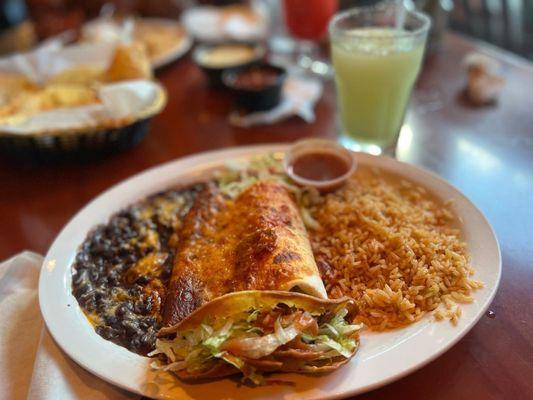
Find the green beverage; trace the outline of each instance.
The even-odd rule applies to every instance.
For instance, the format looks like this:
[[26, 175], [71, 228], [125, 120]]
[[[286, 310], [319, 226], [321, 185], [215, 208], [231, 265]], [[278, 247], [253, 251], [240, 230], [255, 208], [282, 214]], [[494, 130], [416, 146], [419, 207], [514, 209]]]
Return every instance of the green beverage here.
[[[380, 18], [380, 26], [372, 26], [370, 17], [362, 19], [368, 26], [356, 23], [354, 16], [359, 17], [362, 9], [357, 9], [344, 14], [352, 19], [351, 24], [345, 21], [343, 26], [334, 26], [342, 19], [343, 13], [334, 19], [330, 28], [331, 36], [331, 53], [334, 67], [340, 120], [340, 140], [346, 147], [378, 154], [395, 146], [400, 129], [402, 125], [410, 95], [419, 71], [424, 51], [428, 25], [421, 34], [413, 35], [411, 31], [395, 27], [393, 15], [390, 26], [384, 26]], [[368, 9], [376, 14], [377, 9]]]

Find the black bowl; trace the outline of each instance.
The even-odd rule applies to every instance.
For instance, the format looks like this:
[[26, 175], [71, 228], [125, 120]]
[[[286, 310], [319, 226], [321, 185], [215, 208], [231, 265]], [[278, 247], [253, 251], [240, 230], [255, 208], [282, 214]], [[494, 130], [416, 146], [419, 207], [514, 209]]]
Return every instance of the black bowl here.
[[230, 69], [222, 74], [222, 78], [224, 85], [229, 88], [235, 93], [237, 106], [249, 112], [270, 110], [279, 104], [282, 96], [282, 88], [287, 75], [285, 69], [268, 63], [260, 63], [255, 65]]
[[[239, 67], [244, 67], [254, 65], [260, 62], [263, 58], [265, 54], [265, 49], [263, 46], [246, 43], [241, 43], [231, 42], [229, 43], [213, 44], [209, 45], [207, 44], [198, 46], [193, 53], [192, 59], [206, 75], [208, 82], [211, 87], [220, 88], [224, 86], [222, 83], [222, 73], [228, 69]], [[246, 46], [254, 50], [254, 56], [245, 62], [229, 63], [223, 66], [212, 66], [202, 60], [206, 52], [222, 46]]]

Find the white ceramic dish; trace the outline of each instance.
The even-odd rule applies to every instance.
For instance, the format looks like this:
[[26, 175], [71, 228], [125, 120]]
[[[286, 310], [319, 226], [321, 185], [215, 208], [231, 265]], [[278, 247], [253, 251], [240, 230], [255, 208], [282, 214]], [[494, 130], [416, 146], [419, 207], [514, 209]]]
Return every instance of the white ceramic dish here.
[[339, 398], [364, 392], [394, 381], [423, 366], [450, 348], [468, 332], [485, 312], [496, 292], [501, 274], [501, 257], [496, 237], [484, 216], [468, 199], [452, 186], [433, 174], [390, 158], [357, 154], [359, 166], [373, 166], [387, 170], [420, 184], [442, 199], [454, 199], [452, 209], [463, 221], [462, 230], [469, 247], [473, 265], [477, 268], [476, 278], [482, 280], [486, 286], [475, 293], [475, 303], [463, 306], [463, 314], [455, 328], [448, 322], [436, 322], [430, 315], [408, 328], [384, 333], [362, 333], [360, 350], [350, 362], [332, 374], [319, 377], [284, 375], [285, 379], [294, 381], [294, 386], [275, 386], [255, 388], [239, 387], [236, 380], [228, 379], [199, 384], [185, 384], [167, 373], [150, 371], [150, 360], [130, 352], [98, 336], [86, 319], [71, 292], [71, 265], [79, 245], [93, 226], [105, 222], [113, 213], [130, 204], [160, 190], [199, 179], [214, 167], [222, 165], [228, 160], [248, 157], [270, 151], [284, 151], [285, 145], [266, 145], [230, 149], [199, 154], [174, 161], [148, 170], [117, 185], [99, 196], [78, 213], [63, 229], [48, 252], [40, 275], [39, 296], [42, 314], [52, 336], [67, 354], [79, 364], [96, 375], [124, 389], [158, 399], [269, 399], [273, 398], [294, 399], [326, 399]]
[[[157, 69], [165, 66], [183, 57], [190, 49], [193, 43], [192, 37], [189, 34], [185, 33], [180, 41], [174, 46], [170, 48], [164, 53], [156, 57], [151, 60], [152, 68]], [[149, 24], [173, 27], [177, 26], [180, 24], [174, 20], [161, 18], [143, 18], [142, 21], [145, 24]]]
[[227, 41], [235, 41], [250, 42], [259, 41], [266, 38], [268, 28], [268, 20], [265, 10], [261, 7], [254, 7], [259, 20], [251, 22], [238, 15], [230, 17], [225, 17], [222, 11], [224, 7], [204, 6], [199, 6], [187, 9], [182, 15], [181, 21], [186, 29], [193, 37], [201, 42], [215, 43]]

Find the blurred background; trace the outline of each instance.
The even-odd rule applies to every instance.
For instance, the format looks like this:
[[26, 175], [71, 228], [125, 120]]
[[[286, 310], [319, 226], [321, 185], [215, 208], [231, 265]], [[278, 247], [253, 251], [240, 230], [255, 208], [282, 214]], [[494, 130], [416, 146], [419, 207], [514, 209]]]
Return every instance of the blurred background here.
[[[2, 0], [0, 11], [0, 55], [31, 48], [40, 40], [56, 35], [66, 30], [77, 29], [86, 21], [111, 10], [118, 15], [164, 16], [168, 18], [178, 18], [184, 9], [199, 4], [210, 4], [221, 5], [240, 2], [229, 0], [119, 0], [112, 1], [96, 0]], [[437, 42], [442, 31], [448, 28], [487, 42], [533, 60], [533, 0], [408, 0], [432, 16], [434, 21], [433, 38]], [[339, 0], [339, 8], [343, 9], [355, 6], [374, 3], [374, 0]], [[267, 5], [274, 3], [278, 0], [262, 0]]]

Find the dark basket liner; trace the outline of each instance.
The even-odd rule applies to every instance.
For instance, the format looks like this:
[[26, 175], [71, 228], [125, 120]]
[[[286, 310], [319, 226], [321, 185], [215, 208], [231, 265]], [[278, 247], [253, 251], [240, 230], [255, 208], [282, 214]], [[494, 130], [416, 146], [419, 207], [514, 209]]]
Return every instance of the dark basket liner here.
[[30, 165], [71, 161], [81, 161], [97, 158], [133, 147], [143, 139], [148, 130], [151, 118], [146, 118], [135, 122], [125, 127], [106, 129], [80, 133], [67, 133], [59, 135], [26, 136], [6, 135], [0, 135], [0, 157], [5, 160]]

